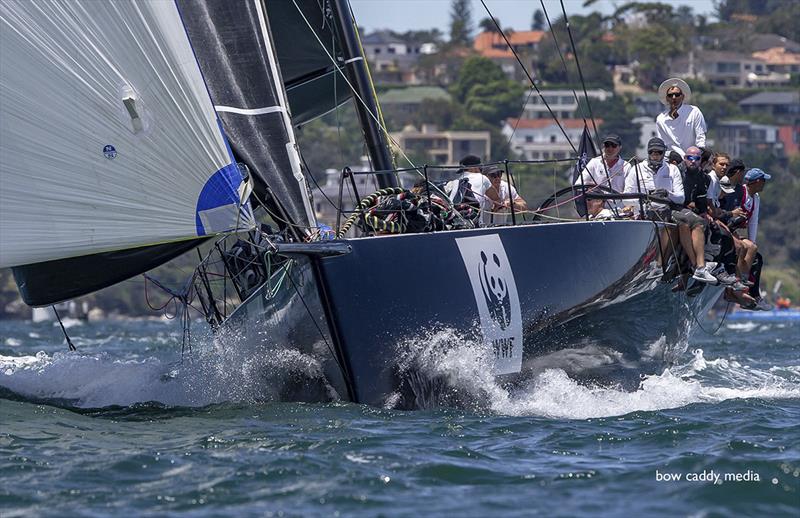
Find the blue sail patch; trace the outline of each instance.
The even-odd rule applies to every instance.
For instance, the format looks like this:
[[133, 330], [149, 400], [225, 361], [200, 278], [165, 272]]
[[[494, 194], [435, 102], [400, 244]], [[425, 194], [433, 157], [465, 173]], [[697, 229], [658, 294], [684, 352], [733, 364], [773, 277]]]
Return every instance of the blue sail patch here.
[[198, 236], [234, 230], [238, 221], [240, 225], [251, 220], [249, 202], [245, 202], [240, 208], [238, 189], [243, 180], [240, 172], [236, 164], [231, 163], [215, 172], [206, 182], [198, 198], [196, 209], [196, 227]]

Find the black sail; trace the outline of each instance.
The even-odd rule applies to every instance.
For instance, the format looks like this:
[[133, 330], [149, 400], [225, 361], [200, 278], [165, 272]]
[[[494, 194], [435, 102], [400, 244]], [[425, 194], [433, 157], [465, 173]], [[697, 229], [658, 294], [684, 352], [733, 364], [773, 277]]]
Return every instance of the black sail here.
[[[332, 110], [352, 97], [350, 89], [337, 69], [342, 65], [343, 59], [338, 44], [337, 27], [324, 8], [326, 2], [318, 0], [284, 0], [266, 3], [271, 32], [291, 110], [293, 124], [298, 126], [310, 121]], [[331, 57], [337, 62], [335, 66]]]
[[237, 157], [249, 166], [254, 180], [256, 196], [262, 200], [269, 198], [278, 199], [285, 213], [278, 216], [302, 227], [311, 226], [303, 200], [309, 195], [294, 176], [288, 144], [291, 140], [281, 93], [282, 84], [276, 84], [276, 71], [270, 58], [270, 41], [264, 30], [267, 23], [259, 13], [260, 3], [256, 0], [225, 1], [203, 0], [178, 0], [177, 4], [209, 92], [232, 148]]

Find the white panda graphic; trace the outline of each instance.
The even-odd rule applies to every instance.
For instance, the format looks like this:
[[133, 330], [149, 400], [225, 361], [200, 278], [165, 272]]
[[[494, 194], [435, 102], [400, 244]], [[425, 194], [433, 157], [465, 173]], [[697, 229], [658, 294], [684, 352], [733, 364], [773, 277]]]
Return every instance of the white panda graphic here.
[[499, 256], [493, 252], [491, 262], [485, 252], [481, 251], [481, 262], [478, 266], [481, 286], [491, 318], [504, 330], [509, 326], [511, 319], [511, 303], [505, 273], [501, 268]]

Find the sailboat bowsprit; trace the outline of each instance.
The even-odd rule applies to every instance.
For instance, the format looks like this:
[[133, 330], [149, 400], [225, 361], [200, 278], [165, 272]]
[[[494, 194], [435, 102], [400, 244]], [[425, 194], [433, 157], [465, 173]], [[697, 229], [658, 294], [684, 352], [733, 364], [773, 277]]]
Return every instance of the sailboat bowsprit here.
[[[486, 371], [512, 386], [548, 368], [562, 368], [575, 377], [620, 382], [663, 370], [682, 353], [691, 320], [717, 299], [721, 289], [709, 286], [693, 299], [674, 294], [662, 280], [659, 231], [665, 224], [646, 221], [560, 222], [395, 235], [373, 235], [329, 241], [321, 239], [293, 127], [323, 114], [347, 100], [353, 87], [374, 164], [390, 163], [353, 27], [348, 3], [299, 0], [266, 3], [259, 0], [102, 3], [49, 1], [0, 4], [2, 76], [0, 265], [12, 267], [24, 301], [43, 306], [90, 292], [141, 273], [203, 243], [218, 239], [199, 265], [190, 286], [214, 330], [232, 334], [255, 355], [301, 354], [319, 364], [325, 388], [309, 392], [303, 381], [282, 388], [286, 398], [339, 398], [371, 404], [416, 407], [431, 399], [419, 377], [426, 371], [407, 344], [440, 328], [478, 348]], [[233, 295], [219, 291], [218, 278], [235, 292], [236, 308], [227, 311]], [[272, 234], [263, 224], [267, 217], [280, 228]], [[383, 186], [392, 185], [392, 174], [379, 174]]]

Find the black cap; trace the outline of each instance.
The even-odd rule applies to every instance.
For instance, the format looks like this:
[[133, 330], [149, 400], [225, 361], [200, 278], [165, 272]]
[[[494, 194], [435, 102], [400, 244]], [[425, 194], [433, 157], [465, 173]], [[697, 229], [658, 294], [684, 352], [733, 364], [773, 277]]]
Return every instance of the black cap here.
[[608, 142], [615, 144], [618, 146], [622, 145], [621, 144], [621, 140], [619, 136], [615, 134], [607, 134], [603, 139], [602, 143], [604, 144]]
[[482, 161], [478, 156], [469, 154], [463, 157], [459, 163], [461, 166], [468, 167], [472, 167], [480, 165]]
[[744, 162], [740, 159], [732, 159], [726, 171], [726, 176], [730, 176], [736, 172], [736, 171], [740, 170], [744, 171], [746, 168]]
[[654, 150], [666, 151], [666, 146], [664, 142], [661, 138], [657, 137], [653, 137], [648, 141], [647, 146], [647, 152]]
[[484, 167], [483, 173], [487, 176], [501, 176], [503, 172], [503, 170], [496, 166], [489, 166], [485, 168]]

